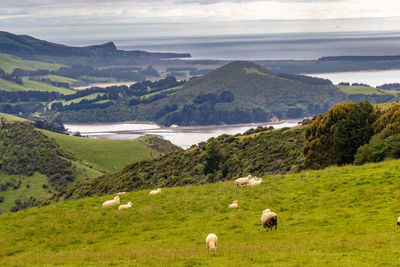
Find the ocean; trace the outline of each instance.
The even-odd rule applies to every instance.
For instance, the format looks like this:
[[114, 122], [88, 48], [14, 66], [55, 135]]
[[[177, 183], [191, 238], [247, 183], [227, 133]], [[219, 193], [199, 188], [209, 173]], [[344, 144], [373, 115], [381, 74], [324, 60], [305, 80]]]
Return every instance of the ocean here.
[[[130, 50], [143, 50], [153, 52], [167, 52], [190, 53], [193, 59], [247, 60], [305, 59], [316, 59], [326, 56], [359, 55], [400, 55], [400, 32], [342, 32], [338, 33], [308, 33], [244, 35], [212, 36], [175, 37], [130, 38], [113, 40], [119, 49]], [[107, 40], [98, 40], [97, 43], [100, 42]]]

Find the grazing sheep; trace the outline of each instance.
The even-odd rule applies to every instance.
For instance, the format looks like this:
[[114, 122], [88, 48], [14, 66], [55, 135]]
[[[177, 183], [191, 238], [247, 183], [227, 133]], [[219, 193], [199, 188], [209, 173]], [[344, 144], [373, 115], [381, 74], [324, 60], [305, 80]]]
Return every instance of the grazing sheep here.
[[233, 203], [228, 206], [228, 208], [234, 209], [238, 207], [238, 201], [236, 200], [234, 200]]
[[397, 225], [400, 226], [400, 216], [397, 221]]
[[261, 217], [261, 223], [266, 230], [267, 231], [272, 231], [272, 230], [275, 225], [275, 230], [277, 230], [278, 218], [277, 214], [273, 212], [263, 212], [262, 216]]
[[212, 233], [210, 233], [206, 238], [206, 245], [208, 249], [208, 251], [215, 251], [217, 247], [217, 243], [218, 239], [216, 235]]
[[126, 194], [126, 192], [118, 192], [117, 195], [121, 195]]
[[152, 195], [155, 195], [161, 193], [161, 188], [156, 189], [158, 190], [153, 190], [148, 194]]
[[109, 200], [104, 202], [102, 206], [105, 207], [114, 206], [112, 205], [120, 204], [120, 198], [119, 196], [115, 196], [113, 200]]
[[249, 183], [248, 186], [255, 186], [261, 184], [261, 183], [263, 180], [264, 179], [260, 178], [254, 177], [256, 178], [252, 178]]
[[132, 207], [132, 202], [128, 202], [128, 203], [124, 205], [120, 205], [118, 209], [119, 210], [127, 209]]
[[250, 183], [250, 179], [253, 177], [250, 175], [249, 175], [246, 177], [239, 178], [235, 180], [236, 187], [247, 185]]

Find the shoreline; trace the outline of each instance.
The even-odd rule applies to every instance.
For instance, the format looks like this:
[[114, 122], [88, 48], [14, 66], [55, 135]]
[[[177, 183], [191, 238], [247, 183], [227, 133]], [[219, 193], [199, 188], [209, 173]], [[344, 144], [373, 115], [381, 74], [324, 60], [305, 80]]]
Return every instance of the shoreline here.
[[184, 126], [172, 127], [167, 127], [159, 125], [154, 122], [148, 121], [139, 122], [135, 121], [119, 122], [93, 123], [67, 123], [63, 125], [68, 129], [71, 127], [104, 127], [102, 128], [111, 127], [116, 127], [124, 125], [125, 126], [143, 125], [146, 128], [136, 129], [127, 129], [109, 130], [103, 129], [88, 131], [78, 130], [76, 131], [72, 130], [68, 130], [69, 135], [79, 131], [82, 134], [109, 133], [129, 133], [127, 132], [135, 133], [135, 132], [139, 133], [145, 131], [170, 130], [175, 132], [197, 130], [227, 129], [232, 128], [247, 127], [256, 128], [259, 126], [270, 126], [279, 125], [285, 123], [297, 123], [301, 122], [304, 118], [301, 119], [292, 119], [282, 120], [278, 122], [261, 122], [247, 123], [231, 124], [209, 125]]

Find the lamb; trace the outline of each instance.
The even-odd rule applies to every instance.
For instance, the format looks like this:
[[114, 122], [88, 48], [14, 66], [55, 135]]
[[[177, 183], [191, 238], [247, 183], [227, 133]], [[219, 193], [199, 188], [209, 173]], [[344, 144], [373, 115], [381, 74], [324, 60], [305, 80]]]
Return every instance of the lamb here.
[[260, 178], [254, 177], [256, 178], [251, 179], [248, 185], [249, 186], [255, 186], [261, 184], [261, 183], [263, 180], [264, 179]]
[[234, 209], [238, 207], [238, 201], [236, 200], [234, 200], [233, 203], [228, 206], [228, 208], [233, 209]]
[[161, 188], [156, 189], [158, 190], [153, 190], [148, 194], [152, 195], [155, 195], [161, 193]]
[[211, 233], [206, 237], [206, 245], [208, 249], [208, 251], [216, 251], [218, 238], [217, 237], [215, 234]]
[[246, 177], [239, 178], [235, 180], [236, 187], [247, 185], [250, 183], [250, 179], [253, 177], [250, 175], [249, 175]]
[[120, 205], [118, 209], [119, 210], [127, 209], [132, 207], [132, 202], [128, 202], [128, 203], [124, 205]]
[[277, 214], [273, 212], [270, 211], [268, 212], [267, 213], [265, 209], [261, 217], [261, 223], [266, 230], [267, 231], [272, 231], [272, 230], [275, 225], [275, 230], [277, 230], [278, 218]]
[[400, 226], [400, 216], [397, 221], [397, 225]]
[[120, 204], [120, 198], [119, 196], [115, 196], [113, 200], [109, 200], [104, 202], [102, 206], [105, 207], [114, 206], [112, 205]]

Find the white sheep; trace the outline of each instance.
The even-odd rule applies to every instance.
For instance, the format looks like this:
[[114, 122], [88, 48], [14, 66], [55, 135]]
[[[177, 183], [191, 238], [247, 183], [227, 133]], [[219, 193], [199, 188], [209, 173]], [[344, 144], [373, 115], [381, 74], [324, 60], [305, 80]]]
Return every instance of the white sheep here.
[[158, 190], [153, 190], [148, 194], [152, 195], [155, 195], [161, 193], [161, 188], [156, 189]]
[[126, 194], [126, 192], [118, 192], [117, 195], [121, 195]]
[[206, 245], [208, 249], [208, 251], [215, 251], [217, 247], [217, 243], [218, 239], [216, 235], [212, 233], [210, 233], [206, 238]]
[[397, 225], [400, 226], [400, 216], [397, 221]]
[[273, 212], [263, 212], [262, 216], [261, 217], [261, 222], [262, 226], [267, 230], [265, 231], [272, 231], [272, 230], [275, 225], [275, 230], [277, 230], [278, 218], [277, 214]]
[[253, 177], [250, 175], [249, 175], [246, 177], [239, 178], [235, 180], [236, 187], [247, 185], [250, 183], [250, 179]]
[[118, 209], [119, 210], [127, 209], [132, 207], [132, 202], [128, 202], [128, 203], [124, 205], [120, 205]]
[[261, 184], [263, 180], [264, 179], [260, 178], [254, 177], [256, 178], [251, 179], [248, 185], [249, 186], [255, 186]]
[[114, 206], [112, 205], [120, 204], [120, 198], [119, 196], [115, 196], [113, 200], [109, 200], [104, 202], [102, 206], [105, 207]]
[[238, 201], [236, 200], [234, 200], [233, 203], [228, 206], [228, 208], [233, 209], [234, 209], [238, 207]]

